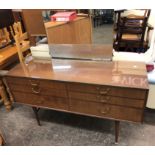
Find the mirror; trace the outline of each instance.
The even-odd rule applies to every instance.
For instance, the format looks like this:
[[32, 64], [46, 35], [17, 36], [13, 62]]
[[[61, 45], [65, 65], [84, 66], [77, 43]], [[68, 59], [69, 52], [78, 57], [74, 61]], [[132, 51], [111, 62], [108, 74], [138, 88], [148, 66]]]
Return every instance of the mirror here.
[[[49, 34], [48, 38], [48, 42], [50, 43], [59, 44], [72, 44], [70, 43], [79, 44], [85, 44], [89, 43], [96, 44], [112, 44], [113, 42], [113, 28], [114, 10], [112, 9], [93, 9], [73, 10], [55, 10], [51, 9], [53, 10], [46, 10], [42, 11], [42, 14], [46, 29], [47, 35]], [[73, 21], [67, 22], [56, 21], [52, 21], [51, 16], [58, 12], [67, 12], [69, 11], [71, 12], [74, 11], [77, 13], [77, 17]], [[62, 34], [75, 35], [73, 36], [61, 36], [66, 38], [60, 38], [61, 32]], [[49, 29], [50, 31], [54, 30], [53, 31], [48, 33]], [[92, 37], [88, 40], [87, 37]], [[85, 37], [85, 40], [80, 39]], [[60, 31], [57, 33], [56, 29]], [[62, 32], [64, 31], [70, 31], [68, 32]], [[49, 36], [52, 35], [54, 36]], [[77, 36], [80, 35], [82, 36]]]
[[[53, 10], [46, 10], [42, 11], [42, 14], [46, 31], [50, 52], [52, 58], [78, 59], [95, 60], [108, 60], [112, 58], [113, 38], [113, 22], [114, 10], [112, 9], [89, 9], [79, 10], [81, 9], [75, 10], [55, 10], [51, 9]], [[77, 15], [75, 19], [69, 22], [57, 20], [54, 21], [52, 17], [55, 13], [60, 12], [64, 12], [72, 11], [76, 12]]]
[[112, 45], [106, 44], [49, 44], [50, 53], [52, 57], [52, 58], [59, 59], [65, 59], [84, 60], [102, 61], [111, 61], [112, 59]]

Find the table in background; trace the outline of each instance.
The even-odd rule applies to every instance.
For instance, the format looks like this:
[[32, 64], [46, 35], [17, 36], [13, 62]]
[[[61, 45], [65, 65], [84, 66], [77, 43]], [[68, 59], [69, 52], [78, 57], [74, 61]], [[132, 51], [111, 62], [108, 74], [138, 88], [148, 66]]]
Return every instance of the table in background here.
[[7, 71], [5, 70], [11, 67], [9, 66], [13, 66], [18, 60], [18, 56], [16, 46], [15, 46], [9, 45], [11, 46], [8, 46], [2, 49], [0, 49], [0, 71], [1, 69], [0, 74], [0, 94], [4, 103], [5, 106], [8, 111], [11, 109], [11, 102], [9, 98], [8, 97], [8, 92], [6, 90], [5, 83], [4, 85], [5, 80], [4, 82], [3, 77], [6, 73]]

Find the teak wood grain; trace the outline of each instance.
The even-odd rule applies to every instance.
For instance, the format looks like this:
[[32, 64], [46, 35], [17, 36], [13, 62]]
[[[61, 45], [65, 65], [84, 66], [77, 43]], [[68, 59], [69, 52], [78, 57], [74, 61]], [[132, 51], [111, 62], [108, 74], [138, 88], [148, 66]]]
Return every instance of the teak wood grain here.
[[[148, 91], [148, 84], [146, 71], [145, 64], [138, 62], [130, 62], [116, 61], [112, 62], [96, 61], [72, 60], [62, 60], [54, 59], [51, 61], [31, 61], [28, 65], [20, 64], [11, 70], [9, 72], [5, 77], [9, 88], [13, 96], [15, 102], [26, 104], [35, 107], [47, 108], [72, 113], [115, 120], [115, 123], [115, 124], [119, 125], [116, 122], [122, 121], [141, 122], [143, 121], [143, 116], [144, 110], [146, 103]], [[116, 138], [118, 141], [118, 130], [116, 130]]]
[[81, 84], [91, 84], [92, 86], [96, 85], [101, 86], [109, 86], [123, 88], [135, 88], [134, 90], [144, 90], [148, 89], [148, 84], [145, 64], [140, 62], [130, 62], [116, 61], [112, 62], [96, 61], [71, 60], [60, 60], [54, 59], [51, 61], [43, 61], [45, 60], [39, 61], [31, 61], [27, 66], [22, 64], [17, 65], [15, 68], [11, 69], [7, 75], [9, 77], [17, 77], [26, 79], [27, 78], [31, 80], [33, 79], [36, 80], [42, 80], [67, 82], [75, 84], [77, 83]]

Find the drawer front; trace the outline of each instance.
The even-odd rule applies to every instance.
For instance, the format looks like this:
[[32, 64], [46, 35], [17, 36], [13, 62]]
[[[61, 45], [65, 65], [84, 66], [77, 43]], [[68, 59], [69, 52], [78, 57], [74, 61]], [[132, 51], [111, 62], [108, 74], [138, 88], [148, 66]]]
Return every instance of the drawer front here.
[[67, 85], [68, 90], [70, 91], [74, 91], [88, 93], [93, 93], [103, 95], [108, 95], [113, 96], [124, 97], [138, 99], [145, 99], [146, 94], [146, 90], [142, 90], [126, 88], [113, 87], [107, 86], [99, 86], [95, 85], [81, 84], [75, 84], [71, 83]]
[[46, 96], [45, 95], [43, 96], [35, 94], [24, 93], [15, 91], [14, 90], [13, 94], [15, 102], [28, 104], [32, 106], [39, 106], [44, 107], [57, 109], [61, 109], [68, 110], [68, 100], [65, 98]]
[[52, 89], [66, 90], [66, 87], [64, 83], [62, 82], [53, 81], [47, 80], [34, 79], [22, 78], [10, 77], [6, 77], [6, 79], [9, 84], [22, 85], [27, 85], [31, 86], [34, 85], [38, 85]]
[[18, 91], [28, 93], [44, 95], [49, 95], [59, 97], [67, 97], [67, 93], [66, 91], [65, 84], [60, 82], [49, 81], [45, 80], [33, 80], [18, 78], [7, 78], [7, 81], [10, 88], [12, 92], [14, 91]]
[[76, 99], [86, 101], [92, 101], [104, 103], [118, 105], [130, 107], [141, 108], [143, 108], [145, 104], [144, 100], [140, 99], [132, 99], [121, 97], [116, 97], [112, 96], [102, 95], [87, 93], [73, 92], [69, 92], [69, 98], [72, 99]]
[[39, 94], [42, 95], [49, 95], [59, 97], [67, 97], [67, 92], [65, 90], [51, 89], [47, 87], [44, 87], [44, 85], [40, 86], [40, 85], [33, 86], [27, 85], [21, 85], [9, 84], [9, 86], [12, 92], [15, 91], [19, 91], [25, 93]]
[[96, 116], [106, 118], [116, 119], [123, 120], [131, 121], [136, 122], [141, 122], [142, 120], [143, 114], [143, 110], [139, 109], [132, 108], [126, 107], [116, 106], [114, 105], [104, 104], [96, 102], [87, 102], [80, 100], [72, 100], [71, 98], [70, 103], [70, 110], [76, 112], [83, 114], [93, 115]]

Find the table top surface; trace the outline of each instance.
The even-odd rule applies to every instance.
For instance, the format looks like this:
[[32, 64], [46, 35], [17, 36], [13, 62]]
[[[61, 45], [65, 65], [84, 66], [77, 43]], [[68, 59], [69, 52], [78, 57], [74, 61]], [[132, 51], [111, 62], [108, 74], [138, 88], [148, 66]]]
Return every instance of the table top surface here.
[[9, 45], [11, 46], [8, 46], [2, 49], [0, 49], [0, 65], [2, 65], [7, 61], [8, 61], [9, 58], [17, 54], [17, 50], [16, 46]]
[[144, 63], [139, 62], [135, 62], [113, 61], [86, 61], [82, 60], [52, 59], [52, 61], [42, 60], [33, 60], [29, 62], [30, 63], [26, 65], [23, 63], [21, 63], [16, 66], [8, 72], [7, 76], [18, 77], [28, 78], [43, 79], [53, 80], [57, 81], [74, 82], [92, 84], [103, 85], [114, 86], [132, 88], [144, 89], [148, 89], [148, 84], [146, 68]]

